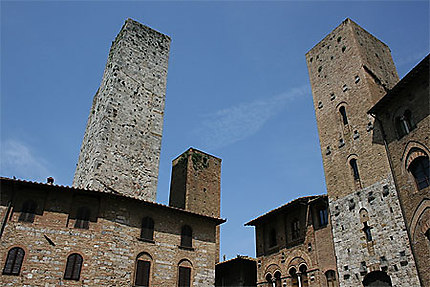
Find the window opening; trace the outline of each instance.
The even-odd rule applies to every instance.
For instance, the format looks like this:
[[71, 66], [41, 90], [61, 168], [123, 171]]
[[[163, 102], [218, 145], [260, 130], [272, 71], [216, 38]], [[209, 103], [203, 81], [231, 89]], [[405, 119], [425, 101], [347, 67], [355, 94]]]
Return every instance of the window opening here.
[[11, 249], [10, 249], [7, 256], [3, 271], [3, 275], [11, 275], [18, 276], [20, 273], [21, 268], [23, 261], [25, 253], [23, 249], [19, 247], [15, 247]]
[[342, 105], [339, 109], [339, 111], [341, 115], [343, 124], [346, 125], [348, 124], [348, 120], [345, 107], [343, 106]]
[[330, 287], [334, 287], [338, 286], [336, 284], [336, 278], [335, 271], [331, 270], [328, 270], [325, 274], [327, 282], [327, 286]]
[[275, 229], [273, 227], [270, 232], [270, 234], [269, 247], [273, 247], [277, 245], [277, 234]]
[[294, 240], [299, 238], [300, 232], [300, 228], [299, 221], [300, 220], [296, 219], [291, 223], [292, 235], [292, 239]]
[[142, 260], [137, 260], [136, 271], [135, 282], [135, 286], [145, 286], [145, 287], [149, 286], [150, 271], [151, 263], [150, 261]]
[[274, 281], [275, 285], [273, 286], [277, 287], [281, 287], [281, 273], [278, 271], [277, 270], [274, 274], [275, 282]]
[[328, 210], [325, 208], [319, 210], [319, 219], [320, 227], [326, 226], [328, 223]]
[[28, 200], [23, 203], [23, 204], [21, 213], [18, 220], [22, 222], [29, 222], [33, 223], [34, 221], [37, 205], [33, 200]]
[[80, 207], [77, 212], [76, 220], [75, 223], [74, 227], [77, 228], [83, 229], [87, 229], [89, 228], [90, 210], [86, 207]]
[[372, 241], [372, 237], [371, 232], [372, 227], [368, 226], [368, 223], [366, 222], [363, 223], [364, 226], [362, 230], [363, 230], [366, 236], [366, 240], [369, 242], [370, 241]]
[[141, 235], [139, 236], [143, 239], [149, 240], [151, 241], [153, 240], [154, 228], [154, 223], [153, 219], [149, 217], [145, 217], [142, 221]]
[[180, 266], [179, 269], [179, 275], [178, 286], [181, 287], [190, 287], [191, 277], [191, 268], [187, 267], [184, 267]]
[[350, 161], [350, 165], [352, 169], [354, 178], [354, 180], [359, 180], [360, 178], [358, 169], [357, 160], [355, 159], [351, 159]]
[[68, 256], [64, 275], [64, 279], [67, 280], [74, 280], [78, 281], [79, 280], [82, 266], [83, 260], [82, 256], [76, 253], [75, 253]]
[[186, 225], [185, 224], [182, 228], [181, 233], [181, 246], [184, 247], [192, 248], [192, 230], [190, 226]]
[[409, 165], [408, 169], [412, 174], [415, 180], [418, 190], [422, 190], [430, 185], [429, 172], [430, 168], [429, 167], [429, 157], [427, 156], [420, 156], [413, 160], [411, 164]]
[[399, 138], [410, 133], [414, 128], [414, 126], [412, 120], [412, 115], [410, 111], [411, 110], [406, 110], [401, 116], [397, 117], [396, 116], [395, 123], [396, 127]]

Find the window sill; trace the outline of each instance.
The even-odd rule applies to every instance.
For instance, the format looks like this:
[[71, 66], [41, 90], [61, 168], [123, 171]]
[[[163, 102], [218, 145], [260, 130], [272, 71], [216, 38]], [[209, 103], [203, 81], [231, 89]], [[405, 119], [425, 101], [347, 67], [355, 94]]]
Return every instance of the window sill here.
[[144, 242], [155, 244], [155, 241], [154, 240], [138, 237], [137, 236], [137, 240]]
[[190, 251], [194, 251], [194, 248], [192, 247], [178, 245], [178, 248], [181, 249]]

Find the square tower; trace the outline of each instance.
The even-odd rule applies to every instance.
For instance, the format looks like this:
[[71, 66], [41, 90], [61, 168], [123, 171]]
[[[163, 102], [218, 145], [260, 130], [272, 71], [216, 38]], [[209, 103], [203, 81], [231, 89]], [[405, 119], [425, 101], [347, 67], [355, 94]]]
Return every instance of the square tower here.
[[380, 127], [367, 112], [370, 108], [390, 90], [399, 80], [388, 46], [383, 43], [351, 20], [347, 19], [306, 54], [308, 68], [312, 90], [328, 194], [337, 264], [341, 286], [359, 286], [372, 280], [387, 281], [397, 286], [419, 286], [418, 278], [395, 186]]
[[74, 187], [109, 191], [155, 202], [162, 134], [170, 38], [154, 30], [135, 21], [128, 19], [112, 44], [100, 87], [94, 97], [81, 149], [73, 183]]

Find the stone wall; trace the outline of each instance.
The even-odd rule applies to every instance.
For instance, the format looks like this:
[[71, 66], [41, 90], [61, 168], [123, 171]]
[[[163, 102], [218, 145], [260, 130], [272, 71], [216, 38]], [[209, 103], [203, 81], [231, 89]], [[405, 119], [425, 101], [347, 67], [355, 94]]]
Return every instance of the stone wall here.
[[[26, 183], [2, 179], [0, 216], [3, 221], [8, 202], [12, 202], [12, 210], [0, 242], [0, 265], [2, 269], [9, 249], [16, 246], [22, 247], [25, 251], [25, 257], [19, 276], [5, 275], [0, 276], [1, 286], [130, 286], [134, 283], [136, 257], [144, 251], [152, 257], [150, 282], [152, 286], [176, 286], [178, 278], [178, 263], [185, 258], [192, 264], [192, 286], [214, 286], [215, 281], [216, 239], [216, 227], [222, 220], [207, 217], [162, 205], [104, 193], [43, 184]], [[83, 258], [83, 265], [79, 281], [67, 280], [63, 279], [67, 256], [73, 253], [80, 253]], [[89, 229], [80, 229], [74, 228], [75, 217], [74, 210], [82, 201], [90, 206], [92, 215], [89, 224]], [[21, 210], [22, 202], [29, 198], [35, 200], [38, 206], [34, 223], [18, 221]], [[139, 239], [142, 219], [146, 216], [152, 217], [155, 223], [153, 243]], [[179, 247], [181, 240], [181, 228], [185, 223], [193, 228], [192, 250]]]
[[[404, 286], [418, 286], [419, 282], [401, 210], [397, 191], [392, 178], [390, 166], [383, 140], [381, 126], [366, 112], [398, 82], [398, 76], [388, 47], [348, 18], [306, 54], [313, 95], [331, 214], [335, 249], [340, 282], [340, 286], [361, 286], [364, 276], [372, 271], [386, 272], [391, 278], [393, 285]], [[367, 238], [364, 230], [369, 230], [365, 224], [370, 228], [373, 239]], [[355, 159], [357, 166], [357, 173], [353, 172], [352, 163]], [[367, 220], [363, 221], [360, 212], [366, 213]], [[346, 112], [346, 121], [341, 112], [341, 106]]]
[[128, 19], [113, 43], [109, 53], [108, 59], [100, 87], [94, 97], [80, 153], [73, 183], [74, 187], [113, 191], [151, 201], [155, 201], [158, 175], [159, 160], [161, 145], [170, 38], [152, 29], [132, 20]]

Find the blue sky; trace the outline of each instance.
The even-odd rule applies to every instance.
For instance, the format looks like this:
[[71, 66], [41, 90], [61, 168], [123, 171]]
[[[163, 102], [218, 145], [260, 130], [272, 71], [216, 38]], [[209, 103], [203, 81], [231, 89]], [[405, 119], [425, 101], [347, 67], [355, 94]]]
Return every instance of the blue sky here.
[[170, 36], [172, 40], [170, 55], [157, 201], [168, 204], [171, 160], [191, 146], [222, 158], [222, 216], [228, 220], [221, 228], [221, 255], [231, 258], [239, 254], [255, 256], [254, 231], [252, 227], [243, 227], [244, 223], [299, 196], [325, 193], [325, 182], [305, 57], [305, 53], [346, 18], [351, 18], [389, 46], [401, 78], [429, 52], [429, 3], [425, 1], [342, 2], [306, 1], [174, 2], [11, 2], [1, 1], [1, 175], [45, 182], [47, 176], [53, 176], [58, 184], [71, 185], [72, 179], [92, 100], [101, 80], [110, 45], [126, 19], [132, 18]]

